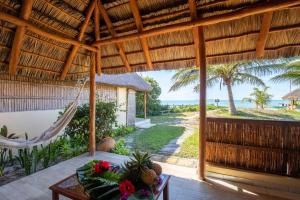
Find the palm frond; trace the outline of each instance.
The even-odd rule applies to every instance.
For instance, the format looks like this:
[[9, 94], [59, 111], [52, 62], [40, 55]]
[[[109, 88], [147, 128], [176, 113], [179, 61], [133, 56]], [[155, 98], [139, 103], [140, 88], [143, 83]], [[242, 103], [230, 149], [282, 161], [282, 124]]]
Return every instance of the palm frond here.
[[238, 84], [244, 83], [248, 83], [259, 86], [265, 86], [265, 84], [262, 79], [254, 75], [247, 73], [237, 73], [236, 79], [235, 77], [233, 80], [233, 84], [234, 82]]
[[196, 68], [189, 68], [187, 69], [181, 70], [177, 71], [177, 72], [172, 78], [173, 82], [174, 82], [169, 91], [175, 91], [179, 89], [188, 85], [189, 85], [193, 84], [198, 83], [199, 77], [199, 70]]

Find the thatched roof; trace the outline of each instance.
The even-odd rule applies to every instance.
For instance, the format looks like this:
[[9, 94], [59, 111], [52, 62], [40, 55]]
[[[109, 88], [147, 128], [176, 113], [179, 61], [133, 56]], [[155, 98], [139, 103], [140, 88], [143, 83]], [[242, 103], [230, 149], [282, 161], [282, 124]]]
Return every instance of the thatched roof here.
[[103, 74], [99, 76], [96, 76], [96, 83], [99, 83], [109, 85], [124, 87], [130, 88], [137, 91], [151, 91], [152, 89], [151, 85], [150, 85], [141, 77], [138, 74], [134, 73], [126, 73], [124, 74]]
[[284, 96], [283, 95], [282, 99], [289, 100], [300, 100], [300, 88], [299, 88], [297, 89], [296, 89], [290, 92]]
[[[195, 66], [195, 51], [193, 31], [192, 27], [196, 27], [196, 21], [191, 22], [191, 13], [187, 0], [138, 0], [137, 4], [140, 15], [141, 24], [135, 17], [129, 0], [101, 0], [95, 7], [100, 9], [100, 36], [94, 33], [98, 26], [97, 19], [90, 11], [93, 0], [33, 0], [32, 11], [28, 17], [22, 10], [22, 0], [0, 0], [0, 74], [9, 75], [12, 51], [17, 56], [16, 75], [46, 80], [58, 80], [62, 73], [66, 74], [66, 80], [74, 80], [83, 76], [87, 76], [91, 62], [91, 51], [97, 51], [95, 41], [100, 39], [101, 55], [102, 71], [106, 73], [126, 73], [129, 69], [133, 71], [142, 71], [149, 70], [149, 64], [153, 65], [153, 70], [181, 68]], [[270, 28], [266, 40], [264, 58], [272, 58], [296, 56], [300, 55], [300, 16], [299, 1], [285, 0], [271, 0], [267, 5], [265, 0], [202, 0], [196, 2], [196, 13], [204, 19], [197, 24], [204, 24], [204, 35], [206, 43], [207, 64], [213, 64], [253, 59], [258, 58], [256, 52], [257, 43], [261, 29], [264, 13], [260, 10], [267, 11], [274, 10], [271, 20]], [[173, 30], [167, 33], [159, 34], [153, 34], [156, 30], [160, 30], [166, 27]], [[24, 39], [18, 28], [23, 27], [26, 22], [25, 34]], [[232, 15], [237, 16], [230, 21], [223, 21]], [[119, 43], [111, 43], [114, 38], [120, 38]], [[250, 10], [259, 13], [254, 15], [247, 14]], [[174, 28], [184, 25], [184, 29], [176, 30]], [[142, 37], [137, 37], [138, 32], [146, 34]], [[74, 45], [80, 45], [79, 49], [74, 49]], [[21, 42], [12, 47], [16, 40]], [[127, 41], [120, 42], [123, 36]], [[67, 62], [71, 62], [70, 66], [66, 68]], [[89, 21], [87, 15], [92, 15]], [[17, 40], [18, 36], [24, 40]], [[272, 9], [266, 10], [271, 5]], [[15, 51], [20, 47], [20, 52]], [[84, 27], [86, 21], [88, 26]], [[277, 7], [281, 9], [273, 10]], [[13, 69], [10, 74], [14, 74]], [[218, 19], [218, 23], [214, 22]]]

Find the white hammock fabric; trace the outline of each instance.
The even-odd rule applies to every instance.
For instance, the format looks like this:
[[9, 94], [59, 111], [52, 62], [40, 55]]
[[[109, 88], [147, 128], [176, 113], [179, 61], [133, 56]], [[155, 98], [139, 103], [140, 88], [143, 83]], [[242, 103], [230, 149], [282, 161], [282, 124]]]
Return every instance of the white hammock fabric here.
[[13, 148], [28, 148], [42, 144], [48, 141], [52, 138], [56, 136], [58, 133], [64, 129], [74, 116], [77, 110], [78, 103], [80, 95], [83, 89], [86, 82], [87, 81], [85, 81], [80, 89], [80, 90], [75, 100], [70, 105], [63, 115], [55, 122], [54, 122], [52, 126], [45, 131], [38, 137], [34, 138], [30, 140], [12, 139], [7, 138], [0, 135], [0, 147]]

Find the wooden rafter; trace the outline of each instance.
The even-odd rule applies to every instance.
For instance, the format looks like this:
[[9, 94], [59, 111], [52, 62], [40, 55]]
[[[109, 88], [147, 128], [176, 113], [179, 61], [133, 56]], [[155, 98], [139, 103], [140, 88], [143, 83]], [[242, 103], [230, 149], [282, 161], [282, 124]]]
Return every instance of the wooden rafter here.
[[[78, 41], [81, 42], [83, 38], [85, 32], [87, 28], [91, 17], [94, 10], [96, 1], [94, 0], [90, 3], [90, 4], [88, 8], [87, 7], [87, 11], [85, 19], [80, 28], [80, 31], [78, 35]], [[77, 46], [72, 46], [72, 48], [65, 64], [62, 72], [60, 78], [60, 80], [64, 80], [72, 64], [73, 60], [74, 59], [79, 47]]]
[[[95, 32], [95, 37], [96, 41], [99, 41], [100, 39], [100, 19], [98, 3], [96, 0], [96, 6], [94, 10], [94, 16]], [[96, 53], [95, 60], [96, 66], [96, 70], [97, 74], [99, 74], [100, 76], [101, 72], [102, 63], [101, 56], [101, 46], [98, 46], [98, 51]]]
[[[194, 27], [193, 30], [194, 46], [196, 48], [194, 48], [196, 60], [196, 67], [200, 67], [200, 57], [199, 48], [200, 44], [199, 35], [199, 27]], [[197, 19], [197, 10], [196, 1], [194, 0], [189, 0], [189, 6], [191, 18], [192, 21]]]
[[256, 55], [260, 58], [262, 58], [264, 55], [265, 47], [268, 36], [268, 34], [270, 30], [271, 23], [273, 14], [272, 10], [271, 12], [266, 12], [268, 13], [263, 14], [263, 17], [260, 31], [257, 42], [256, 49]]
[[[22, 44], [24, 39], [25, 31], [26, 31], [25, 26], [18, 26], [16, 30], [15, 35], [12, 46], [12, 49], [10, 54], [9, 65], [9, 74], [14, 75], [16, 74], [17, 70], [17, 66], [19, 62], [20, 55]], [[30, 16], [32, 8], [33, 0], [25, 0], [23, 3], [20, 14], [20, 17], [25, 20], [28, 20]]]
[[[143, 25], [141, 16], [139, 10], [138, 5], [136, 0], [130, 0], [130, 5], [135, 21], [137, 28], [139, 33], [143, 31]], [[152, 63], [148, 45], [147, 38], [141, 38], [140, 41], [144, 52], [145, 58], [147, 62], [148, 67], [151, 71], [153, 69], [153, 65]]]
[[193, 27], [213, 25], [214, 24], [235, 20], [254, 15], [261, 14], [266, 12], [278, 10], [286, 8], [293, 6], [300, 5], [300, 0], [287, 0], [285, 1], [275, 1], [270, 2], [256, 3], [251, 6], [227, 13], [203, 18], [198, 18], [197, 20], [185, 22], [177, 23], [179, 24], [168, 25], [161, 27], [143, 31], [142, 33], [135, 33], [117, 37], [103, 40], [94, 42], [93, 45], [107, 45], [109, 44], [134, 40], [144, 37], [149, 37], [162, 34], [192, 29]]
[[[98, 1], [98, 5], [100, 12], [100, 13], [103, 17], [108, 29], [112, 36], [112, 38], [115, 38], [117, 34], [113, 27], [113, 25], [101, 1]], [[123, 63], [125, 63], [124, 64], [128, 71], [131, 71], [130, 65], [127, 58], [122, 42], [117, 42], [116, 45], [117, 48]], [[100, 42], [99, 40], [98, 42]]]

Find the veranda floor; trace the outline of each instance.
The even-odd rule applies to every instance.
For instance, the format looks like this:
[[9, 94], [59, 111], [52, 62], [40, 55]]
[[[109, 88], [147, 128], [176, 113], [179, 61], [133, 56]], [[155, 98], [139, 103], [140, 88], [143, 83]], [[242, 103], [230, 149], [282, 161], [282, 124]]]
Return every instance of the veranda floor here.
[[[245, 193], [241, 187], [236, 191], [229, 190], [214, 184], [205, 182], [197, 181], [195, 169], [168, 164], [160, 163], [163, 167], [163, 172], [172, 175], [170, 182], [170, 200], [239, 200], [237, 199], [245, 200], [250, 199], [279, 200], [278, 198], [257, 194], [251, 194]], [[65, 161], [31, 175], [5, 185], [0, 187], [0, 200], [51, 200], [51, 193], [48, 187], [62, 179], [74, 173], [75, 169], [86, 163], [89, 160], [93, 159], [86, 154]], [[97, 152], [94, 159], [100, 159], [116, 163], [123, 163], [129, 157], [103, 152]]]

